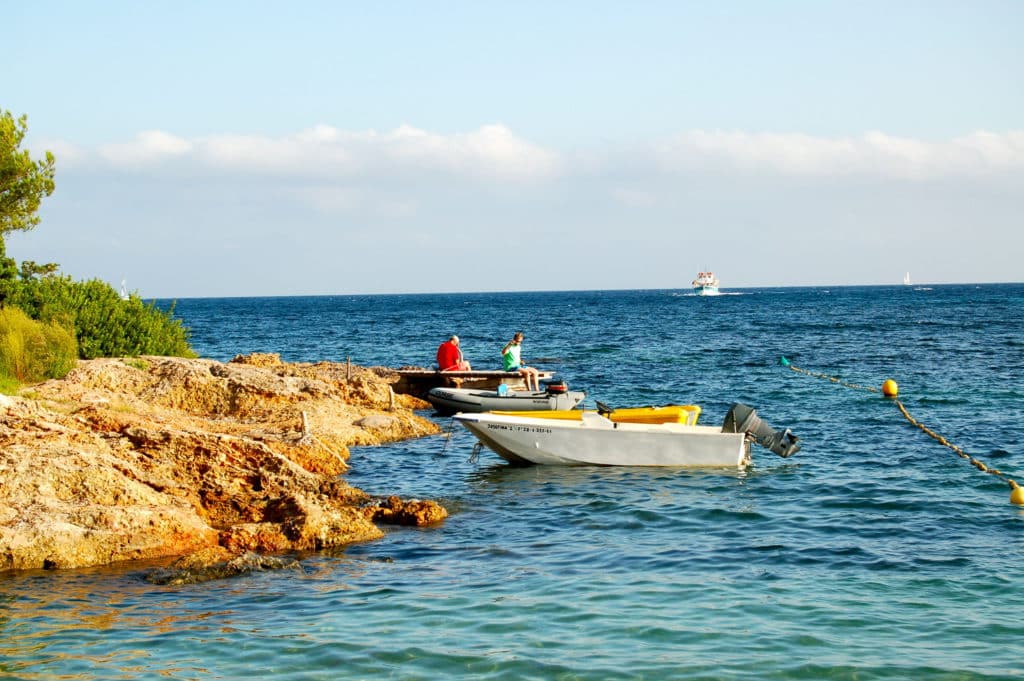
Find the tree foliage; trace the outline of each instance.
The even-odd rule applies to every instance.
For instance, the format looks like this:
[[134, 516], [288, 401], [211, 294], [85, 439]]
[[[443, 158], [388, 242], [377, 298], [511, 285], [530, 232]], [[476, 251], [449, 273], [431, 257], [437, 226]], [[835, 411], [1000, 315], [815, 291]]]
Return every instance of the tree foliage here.
[[123, 301], [111, 285], [101, 280], [73, 281], [70, 277], [49, 274], [20, 280], [7, 293], [5, 304], [18, 307], [34, 319], [63, 326], [74, 330], [79, 356], [83, 359], [148, 355], [181, 356], [195, 356], [188, 343], [188, 330], [173, 315], [173, 305], [167, 310], [159, 309], [154, 301], [146, 305], [137, 295]]
[[27, 150], [20, 149], [27, 127], [27, 115], [16, 119], [9, 111], [0, 111], [0, 240], [6, 233], [17, 230], [30, 230], [39, 223], [38, 210], [42, 199], [54, 191], [55, 160], [53, 154], [47, 150], [44, 160], [34, 161]]
[[20, 382], [36, 382], [51, 378], [62, 378], [76, 365], [77, 351], [74, 335], [69, 329], [56, 322], [45, 323], [30, 319], [25, 313], [16, 308], [0, 308], [0, 377], [8, 377]]

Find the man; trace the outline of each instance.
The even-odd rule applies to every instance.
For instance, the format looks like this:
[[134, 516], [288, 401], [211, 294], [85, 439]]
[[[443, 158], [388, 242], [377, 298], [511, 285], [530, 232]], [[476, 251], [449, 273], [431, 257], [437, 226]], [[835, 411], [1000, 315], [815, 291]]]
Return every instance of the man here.
[[438, 367], [440, 371], [470, 371], [471, 367], [469, 362], [464, 360], [461, 350], [459, 346], [460, 341], [457, 335], [453, 335], [438, 347], [436, 358]]

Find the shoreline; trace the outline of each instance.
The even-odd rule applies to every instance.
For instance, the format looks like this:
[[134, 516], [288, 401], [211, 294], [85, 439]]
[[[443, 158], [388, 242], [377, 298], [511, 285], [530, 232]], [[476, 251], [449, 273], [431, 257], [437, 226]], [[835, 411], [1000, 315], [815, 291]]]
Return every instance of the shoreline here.
[[366, 446], [441, 433], [438, 425], [412, 412], [431, 405], [411, 396], [396, 394], [390, 386], [398, 377], [388, 370], [335, 363], [285, 363], [274, 353], [238, 356], [228, 362], [167, 357], [109, 358], [81, 361], [67, 377], [24, 388], [17, 396], [0, 399], [0, 570], [81, 568], [142, 560], [177, 558], [176, 567], [193, 575], [240, 560], [261, 570], [275, 562], [251, 558], [340, 546], [384, 536], [377, 523], [426, 526], [443, 521], [448, 512], [436, 502], [373, 497], [345, 482], [350, 446]]

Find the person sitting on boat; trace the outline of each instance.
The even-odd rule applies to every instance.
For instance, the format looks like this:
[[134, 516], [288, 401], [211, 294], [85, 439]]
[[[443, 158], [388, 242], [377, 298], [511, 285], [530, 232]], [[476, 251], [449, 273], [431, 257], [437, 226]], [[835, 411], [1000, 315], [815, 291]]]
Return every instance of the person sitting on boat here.
[[526, 336], [521, 332], [516, 332], [512, 340], [503, 347], [502, 352], [504, 370], [510, 372], [518, 372], [523, 378], [526, 384], [528, 390], [539, 391], [539, 373], [537, 369], [523, 365], [521, 358], [521, 345]]
[[449, 339], [441, 344], [438, 348], [436, 358], [438, 367], [440, 371], [470, 371], [471, 367], [470, 363], [464, 359], [460, 346], [460, 342], [457, 335], [452, 335]]

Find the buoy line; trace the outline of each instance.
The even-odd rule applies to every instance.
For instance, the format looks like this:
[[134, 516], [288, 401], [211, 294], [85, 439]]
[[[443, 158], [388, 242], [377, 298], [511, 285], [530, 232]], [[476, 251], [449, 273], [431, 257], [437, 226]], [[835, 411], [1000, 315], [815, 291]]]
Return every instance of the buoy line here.
[[993, 475], [1007, 483], [1011, 490], [1010, 497], [1010, 502], [1017, 505], [1024, 505], [1024, 489], [1000, 470], [988, 466], [959, 447], [915, 419], [898, 398], [898, 385], [894, 380], [888, 379], [883, 382], [881, 389], [869, 386], [864, 386], [843, 381], [836, 377], [803, 369], [792, 364], [784, 355], [780, 360], [781, 365], [799, 373], [810, 376], [825, 379], [848, 388], [878, 393], [892, 400], [907, 421], [970, 463], [980, 471]]

